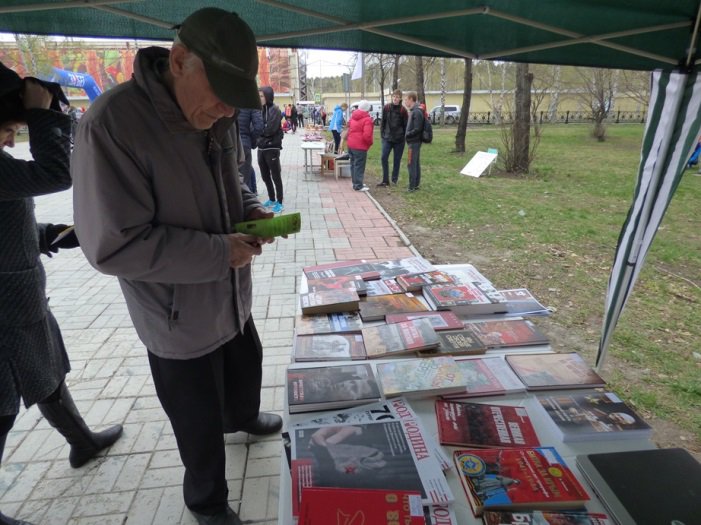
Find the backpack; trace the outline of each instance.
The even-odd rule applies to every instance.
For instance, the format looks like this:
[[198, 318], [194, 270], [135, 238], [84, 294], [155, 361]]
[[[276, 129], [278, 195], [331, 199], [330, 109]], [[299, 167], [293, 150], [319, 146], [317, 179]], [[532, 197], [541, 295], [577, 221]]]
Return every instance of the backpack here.
[[423, 129], [421, 135], [421, 143], [431, 143], [433, 138], [432, 126], [430, 120], [424, 117], [424, 122]]

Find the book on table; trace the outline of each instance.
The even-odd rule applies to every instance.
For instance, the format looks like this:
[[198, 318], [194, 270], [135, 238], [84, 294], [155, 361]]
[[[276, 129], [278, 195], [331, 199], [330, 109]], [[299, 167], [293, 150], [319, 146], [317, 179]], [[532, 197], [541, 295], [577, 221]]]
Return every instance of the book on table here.
[[304, 316], [296, 316], [295, 329], [297, 335], [303, 335], [333, 333], [360, 332], [363, 326], [362, 321], [358, 312], [345, 312], [339, 313]]
[[533, 447], [531, 448], [511, 448], [461, 449], [454, 452], [454, 461], [460, 481], [474, 514], [480, 517], [485, 510], [520, 510], [576, 509], [582, 506], [591, 498], [554, 447]]
[[529, 390], [567, 389], [576, 388], [593, 388], [605, 386], [605, 382], [583, 359], [576, 351], [566, 353], [516, 354], [506, 355], [506, 361], [523, 382]]
[[546, 418], [564, 442], [586, 441], [604, 439], [625, 439], [648, 438], [651, 434], [652, 429], [636, 412], [612, 392], [602, 391], [593, 391], [549, 396], [539, 396], [538, 400], [547, 414]]
[[428, 397], [436, 395], [459, 392], [465, 389], [465, 381], [459, 368], [451, 356], [440, 356], [401, 360], [377, 364], [378, 381], [385, 397], [403, 396], [412, 397]]
[[532, 321], [521, 319], [507, 319], [503, 320], [493, 320], [469, 321], [465, 323], [465, 328], [473, 331], [481, 342], [488, 348], [503, 348], [534, 345], [546, 345], [550, 343], [549, 338], [538, 329]]
[[463, 321], [458, 318], [452, 311], [424, 311], [423, 312], [396, 314], [389, 314], [385, 316], [385, 321], [389, 324], [421, 318], [425, 318], [429, 320], [436, 331], [449, 330], [460, 330], [464, 328]]
[[293, 347], [293, 358], [295, 362], [322, 361], [337, 361], [366, 359], [365, 349], [362, 335], [353, 333], [332, 333], [328, 334], [295, 335]]
[[344, 276], [354, 276], [359, 275], [365, 280], [380, 279], [380, 274], [369, 261], [357, 259], [359, 260], [351, 260], [326, 263], [312, 266], [304, 267], [303, 271], [307, 279], [323, 279]]
[[420, 292], [424, 286], [442, 284], [453, 284], [453, 277], [444, 271], [436, 270], [433, 271], [415, 274], [410, 274], [400, 275], [396, 277], [396, 281], [403, 291], [410, 292]]
[[420, 312], [429, 310], [425, 304], [412, 293], [406, 293], [402, 294], [397, 294], [368, 297], [363, 301], [360, 302], [360, 314], [363, 321], [383, 320], [386, 315], [403, 313]]
[[429, 320], [422, 318], [414, 320], [391, 324], [384, 324], [362, 328], [362, 334], [367, 358], [382, 358], [396, 356], [436, 347], [439, 343], [438, 337]]
[[577, 455], [576, 463], [585, 480], [590, 484], [614, 522], [620, 525], [688, 525], [701, 523], [701, 464], [687, 450], [680, 448], [669, 448]]
[[337, 313], [355, 311], [359, 310], [359, 296], [355, 290], [348, 288], [305, 293], [300, 294], [300, 302], [302, 313], [306, 315]]
[[372, 368], [369, 364], [360, 363], [356, 364], [328, 365], [322, 367], [287, 367], [287, 387], [289, 412], [294, 413], [336, 409], [355, 406], [374, 402], [379, 400], [381, 396]]
[[604, 513], [593, 513], [573, 511], [548, 511], [525, 510], [521, 511], [484, 511], [482, 518], [485, 525], [615, 525], [611, 519]]
[[524, 407], [464, 402], [437, 399], [435, 403], [439, 440], [441, 444], [445, 445], [471, 447], [535, 447], [540, 445], [537, 435], [527, 411]]
[[466, 387], [462, 392], [444, 396], [450, 398], [465, 398], [511, 394], [526, 392], [526, 387], [501, 356], [480, 358], [456, 358], [455, 360], [466, 382]]
[[309, 292], [317, 292], [349, 288], [355, 290], [359, 296], [367, 295], [367, 282], [363, 280], [360, 275], [345, 275], [341, 276], [318, 279], [307, 279], [307, 288]]
[[484, 314], [496, 314], [504, 311], [503, 302], [494, 301], [476, 285], [471, 283], [465, 283], [461, 284], [455, 284], [427, 286], [423, 288], [423, 296], [434, 310], [451, 310], [457, 314], [466, 316]]
[[421, 356], [442, 355], [450, 355], [454, 356], [463, 355], [476, 355], [483, 354], [487, 351], [487, 347], [483, 343], [471, 329], [463, 329], [462, 330], [446, 331], [437, 332], [437, 336], [439, 340], [439, 346], [433, 350], [428, 350], [420, 352]]
[[378, 272], [381, 279], [394, 278], [400, 275], [427, 272], [437, 270], [429, 261], [422, 257], [417, 256], [403, 258], [390, 260], [372, 262], [373, 268]]
[[550, 310], [539, 302], [528, 290], [524, 288], [517, 289], [499, 290], [506, 302], [506, 307], [505, 316], [547, 316], [551, 314]]
[[375, 296], [398, 294], [406, 293], [404, 291], [397, 283], [394, 279], [380, 279], [366, 282], [367, 291], [366, 295], [370, 297]]
[[421, 493], [417, 491], [323, 487], [309, 487], [302, 490], [300, 512], [298, 525], [369, 525], [373, 524], [426, 525], [421, 498]]
[[488, 279], [472, 265], [468, 264], [454, 266], [445, 271], [453, 278], [454, 284], [460, 284], [469, 285], [474, 288], [477, 288], [494, 303], [504, 303], [506, 298], [497, 290], [489, 279]]

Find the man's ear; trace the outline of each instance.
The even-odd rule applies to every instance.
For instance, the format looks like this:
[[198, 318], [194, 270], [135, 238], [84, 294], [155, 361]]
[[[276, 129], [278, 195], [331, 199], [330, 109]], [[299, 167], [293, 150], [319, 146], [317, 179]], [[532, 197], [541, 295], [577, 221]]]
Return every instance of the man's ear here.
[[188, 54], [188, 50], [183, 46], [178, 44], [174, 44], [171, 49], [169, 56], [169, 63], [171, 74], [175, 77], [179, 77], [184, 74], [185, 66], [185, 60]]

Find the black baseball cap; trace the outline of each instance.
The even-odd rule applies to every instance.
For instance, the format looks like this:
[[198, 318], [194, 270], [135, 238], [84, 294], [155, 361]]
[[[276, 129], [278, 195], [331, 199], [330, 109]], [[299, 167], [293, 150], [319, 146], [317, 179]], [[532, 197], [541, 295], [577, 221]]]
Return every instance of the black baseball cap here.
[[196, 11], [190, 15], [176, 28], [178, 37], [183, 44], [203, 61], [207, 78], [216, 95], [224, 102], [232, 107], [257, 109], [261, 108], [256, 77], [258, 70], [258, 57], [255, 37], [250, 27], [235, 13], [212, 7], [207, 7]]

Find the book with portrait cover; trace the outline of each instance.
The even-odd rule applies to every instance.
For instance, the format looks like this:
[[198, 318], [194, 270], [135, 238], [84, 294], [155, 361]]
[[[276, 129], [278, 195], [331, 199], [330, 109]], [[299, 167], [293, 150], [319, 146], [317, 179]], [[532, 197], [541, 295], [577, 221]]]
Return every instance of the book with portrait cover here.
[[366, 296], [375, 296], [395, 294], [400, 294], [405, 292], [397, 283], [394, 279], [378, 279], [380, 280], [368, 281], [366, 283], [367, 291]]
[[380, 296], [368, 297], [360, 303], [360, 314], [363, 321], [383, 320], [387, 314], [392, 314], [418, 312], [427, 311], [429, 310], [424, 303], [411, 293], [403, 294], [381, 295]]
[[484, 511], [482, 518], [485, 525], [614, 525], [613, 521], [604, 513], [593, 513], [573, 511], [547, 511], [525, 510], [520, 512], [500, 511]]
[[367, 284], [360, 275], [346, 275], [342, 276], [318, 279], [307, 279], [307, 288], [309, 292], [317, 292], [349, 288], [355, 290], [358, 295], [362, 296], [367, 294]]
[[545, 410], [548, 416], [547, 420], [553, 423], [553, 427], [560, 436], [563, 442], [586, 441], [604, 439], [625, 439], [648, 438], [651, 434], [652, 429], [636, 412], [612, 392], [602, 391], [595, 391], [551, 396], [543, 396], [538, 398], [540, 404]]
[[436, 332], [439, 339], [439, 346], [434, 350], [421, 351], [420, 355], [450, 355], [454, 356], [463, 355], [475, 355], [484, 354], [487, 350], [487, 348], [474, 333], [472, 330], [466, 329], [454, 331], [446, 331]]
[[582, 506], [591, 498], [554, 447], [533, 447], [531, 448], [510, 448], [462, 449], [454, 452], [454, 460], [459, 478], [471, 507], [475, 516], [481, 516], [484, 510], [520, 510], [576, 509]]
[[453, 284], [453, 277], [442, 271], [437, 270], [433, 271], [416, 274], [408, 274], [397, 276], [396, 280], [399, 286], [406, 292], [412, 292], [421, 291], [424, 286], [442, 284]]
[[318, 361], [333, 361], [366, 359], [365, 349], [362, 335], [353, 333], [337, 333], [335, 334], [326, 334], [296, 335], [294, 339], [293, 350], [293, 357], [295, 362]]
[[530, 291], [524, 288], [517, 289], [499, 290], [506, 302], [506, 311], [504, 315], [509, 316], [547, 316], [551, 314], [550, 310], [539, 302], [531, 293]]
[[290, 430], [292, 493], [293, 515], [298, 515], [302, 492], [309, 487], [325, 487], [417, 491], [421, 494], [423, 505], [453, 503], [454, 498], [440, 464], [433, 455], [422, 434], [414, 431], [408, 435], [401, 422], [393, 420], [386, 420], [348, 425], [320, 425], [298, 426]]
[[304, 266], [303, 271], [307, 279], [322, 279], [343, 276], [352, 276], [359, 275], [365, 280], [380, 279], [380, 273], [375, 269], [373, 265], [365, 260], [347, 260], [305, 267]]
[[430, 321], [435, 331], [452, 330], [460, 330], [464, 328], [463, 322], [451, 311], [424, 311], [424, 312], [397, 314], [390, 314], [385, 316], [385, 321], [389, 324], [412, 320], [420, 318], [425, 318]]
[[480, 289], [477, 285], [470, 283], [462, 284], [434, 285], [423, 287], [423, 295], [432, 307], [436, 310], [451, 310], [459, 315], [469, 315], [492, 314], [499, 313], [505, 311], [504, 303], [492, 299]]
[[524, 407], [487, 404], [441, 400], [435, 401], [439, 440], [442, 445], [477, 447], [535, 447], [540, 445], [539, 441], [529, 415]]
[[457, 365], [451, 356], [441, 356], [414, 359], [398, 360], [393, 362], [377, 363], [377, 369], [378, 379], [385, 397], [403, 396], [410, 397], [429, 397], [435, 395], [452, 393], [463, 391], [465, 387], [465, 381]]
[[466, 381], [466, 389], [459, 393], [443, 397], [462, 398], [503, 395], [523, 392], [527, 389], [523, 383], [516, 375], [501, 356], [480, 358], [456, 358], [456, 362]]
[[382, 358], [405, 354], [436, 347], [438, 343], [438, 338], [429, 320], [421, 318], [419, 319], [391, 324], [385, 324], [362, 328], [362, 334], [367, 358]]
[[300, 513], [298, 525], [366, 525], [377, 524], [426, 525], [420, 492], [416, 491], [322, 487], [308, 487], [302, 489]]
[[418, 256], [382, 261], [374, 261], [371, 263], [375, 271], [379, 272], [379, 278], [383, 279], [394, 278], [400, 275], [427, 272], [437, 270], [429, 261], [422, 257]]
[[481, 342], [488, 348], [500, 348], [535, 345], [545, 345], [549, 344], [549, 338], [538, 329], [532, 321], [521, 319], [508, 319], [504, 320], [496, 320], [470, 321], [465, 323], [465, 328], [473, 331]]
[[287, 384], [289, 413], [294, 413], [338, 409], [376, 402], [381, 398], [380, 392], [371, 365], [358, 363], [347, 365], [327, 365], [323, 367], [297, 368], [290, 366], [287, 371]]
[[358, 312], [345, 312], [339, 313], [304, 316], [296, 316], [295, 328], [297, 335], [321, 334], [330, 333], [361, 332], [362, 326], [362, 322]]
[[575, 352], [567, 353], [515, 354], [506, 355], [506, 360], [509, 365], [529, 390], [567, 389], [574, 388], [593, 388], [605, 386], [605, 382], [583, 359], [580, 355]]
[[305, 315], [324, 314], [357, 311], [359, 307], [359, 296], [355, 290], [348, 288], [342, 288], [338, 289], [304, 293], [300, 294], [300, 302], [302, 313]]

